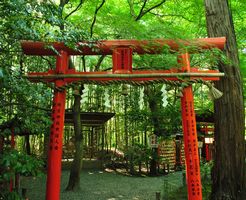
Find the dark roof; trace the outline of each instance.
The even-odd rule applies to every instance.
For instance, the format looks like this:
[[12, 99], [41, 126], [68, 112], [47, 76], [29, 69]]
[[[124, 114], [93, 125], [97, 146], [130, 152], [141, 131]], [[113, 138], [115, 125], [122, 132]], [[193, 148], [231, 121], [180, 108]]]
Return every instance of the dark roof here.
[[[81, 112], [81, 122], [83, 126], [89, 126], [91, 127], [96, 126], [100, 126], [104, 124], [116, 114], [114, 113], [94, 112]], [[15, 135], [20, 135], [20, 136], [37, 134], [36, 132], [30, 129], [23, 128], [23, 121], [16, 116], [10, 120], [0, 124], [0, 130], [3, 131], [6, 129], [16, 128], [18, 129], [17, 133], [15, 130]], [[71, 111], [66, 111], [65, 118], [65, 124], [73, 124], [73, 116]]]
[[[97, 112], [82, 112], [80, 113], [81, 121], [82, 125], [85, 126], [100, 126], [104, 124], [109, 120], [115, 115], [115, 113]], [[65, 124], [72, 124], [73, 122], [73, 113], [71, 112], [66, 111], [65, 118]]]

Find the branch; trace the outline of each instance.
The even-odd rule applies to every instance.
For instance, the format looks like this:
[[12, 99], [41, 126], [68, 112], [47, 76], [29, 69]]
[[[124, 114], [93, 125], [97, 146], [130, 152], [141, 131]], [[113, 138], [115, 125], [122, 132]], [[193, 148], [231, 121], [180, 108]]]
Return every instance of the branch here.
[[69, 1], [70, 0], [60, 0], [60, 5], [59, 3], [60, 11], [60, 16], [62, 19], [62, 16], [63, 10], [65, 6]]
[[86, 72], [86, 66], [85, 55], [83, 55], [81, 59], [82, 59], [82, 61], [84, 72]]
[[102, 0], [101, 5], [100, 3], [99, 7], [96, 8], [94, 15], [93, 21], [90, 28], [90, 37], [92, 37], [93, 33], [93, 28], [95, 24], [96, 20], [96, 18], [97, 14], [102, 7], [106, 1], [107, 0]]
[[23, 54], [22, 54], [19, 61], [20, 67], [20, 75], [21, 77], [24, 73], [24, 65]]
[[148, 0], [145, 0], [144, 3], [145, 4], [143, 4], [138, 16], [137, 16], [135, 20], [137, 21], [138, 20], [144, 15], [143, 13], [145, 12], [143, 11], [146, 5], [147, 1]]
[[98, 71], [100, 66], [102, 62], [106, 56], [105, 55], [101, 55], [103, 56], [99, 56], [101, 57], [99, 58], [97, 63], [95, 67], [95, 71]]
[[80, 2], [76, 8], [67, 15], [64, 19], [65, 20], [69, 17], [74, 13], [79, 10], [84, 2], [84, 0], [80, 0]]
[[184, 19], [190, 22], [195, 22], [187, 18], [182, 15], [176, 14], [168, 14], [164, 15], [166, 14], [161, 14], [150, 12], [149, 11], [150, 14], [160, 17], [179, 17]]
[[112, 70], [112, 67], [108, 67], [108, 68], [101, 70], [104, 71]]
[[70, 1], [68, 0], [60, 0], [59, 8], [58, 13], [59, 11], [59, 20], [61, 20], [61, 23], [58, 24], [58, 28], [59, 27], [61, 31], [64, 30], [64, 21], [62, 20], [63, 18], [62, 19], [63, 13], [63, 12], [65, 5]]
[[48, 59], [43, 56], [41, 56], [41, 59], [44, 59], [46, 62], [47, 60], [47, 62], [51, 69], [53, 68], [53, 64], [51, 63], [49, 59]]
[[[139, 14], [135, 20], [136, 21], [140, 20], [144, 15], [148, 13], [152, 10], [160, 6], [164, 3], [166, 2], [166, 0], [162, 0], [161, 2], [155, 5], [144, 11], [145, 10], [143, 10], [145, 5], [143, 5], [143, 6]], [[144, 3], [145, 3], [148, 1], [146, 0], [145, 1]]]
[[135, 14], [132, 0], [128, 0], [128, 2], [130, 9], [130, 14], [135, 18], [137, 18], [136, 14]]

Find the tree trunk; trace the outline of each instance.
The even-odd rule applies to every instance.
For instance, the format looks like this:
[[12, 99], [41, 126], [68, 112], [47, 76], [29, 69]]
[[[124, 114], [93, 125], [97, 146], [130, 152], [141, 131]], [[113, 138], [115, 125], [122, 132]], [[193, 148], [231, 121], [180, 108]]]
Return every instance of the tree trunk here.
[[244, 132], [244, 111], [243, 98], [242, 81], [239, 68], [238, 48], [237, 50], [236, 38], [231, 13], [229, 9], [228, 0], [204, 0], [206, 11], [207, 27], [208, 37], [215, 37], [226, 36], [227, 40], [225, 50], [225, 54], [230, 60], [231, 64], [225, 64], [223, 63], [219, 64], [219, 70], [225, 73], [225, 77], [221, 78], [221, 80], [216, 83], [216, 87], [224, 93], [222, 97], [215, 101], [215, 161], [213, 171], [213, 180], [211, 200], [243, 199], [242, 194], [245, 190], [246, 180], [245, 155]]
[[29, 134], [28, 133], [25, 137], [25, 143], [26, 151], [27, 155], [31, 155], [31, 151], [30, 140]]
[[2, 135], [0, 135], [0, 154], [2, 154], [4, 149], [4, 136]]
[[83, 145], [82, 138], [83, 140], [82, 133], [80, 115], [80, 108], [81, 102], [80, 104], [81, 96], [81, 89], [75, 89], [74, 92], [74, 97], [73, 116], [75, 140], [74, 142], [75, 144], [75, 153], [73, 162], [70, 170], [70, 174], [69, 181], [68, 185], [66, 189], [68, 191], [76, 191], [80, 189], [80, 173], [82, 164], [83, 152]]
[[49, 141], [49, 135], [48, 134], [44, 134], [44, 139], [43, 144], [44, 142], [43, 149], [43, 160], [46, 168], [47, 164], [48, 153]]
[[150, 161], [150, 175], [152, 176], [156, 176], [158, 174], [157, 169], [157, 164], [158, 150], [157, 148], [152, 148], [152, 159]]
[[126, 150], [128, 150], [129, 144], [128, 131], [127, 116], [127, 95], [125, 95], [124, 98], [124, 128], [125, 140], [125, 144]]
[[[152, 122], [154, 127], [154, 133], [155, 135], [160, 136], [164, 133], [164, 131], [161, 126], [162, 121], [160, 116], [158, 116], [158, 114], [160, 111], [158, 104], [158, 96], [159, 96], [158, 92], [154, 89], [146, 87], [145, 89], [145, 93], [148, 97], [149, 106], [151, 113]], [[154, 176], [157, 175], [157, 161], [158, 155], [157, 148], [153, 148], [155, 149], [152, 149], [152, 158], [150, 162], [150, 175]]]
[[182, 169], [181, 160], [181, 142], [180, 140], [176, 140], [175, 143], [175, 148], [176, 146], [175, 151], [175, 155], [176, 153], [175, 158], [175, 170], [180, 170]]
[[[1, 197], [1, 192], [2, 194], [5, 190], [6, 191], [7, 186], [7, 182], [2, 180], [0, 180], [0, 200], [2, 196]], [[4, 136], [0, 135], [0, 156], [2, 156], [1, 154], [5, 153], [3, 152], [4, 150]], [[2, 166], [0, 166], [0, 174], [3, 174], [4, 172], [4, 170]]]
[[163, 123], [163, 117], [158, 114], [161, 112], [160, 106], [161, 97], [161, 93], [157, 88], [145, 87], [145, 89], [144, 91], [148, 98], [149, 107], [151, 112], [151, 117], [154, 128], [154, 134], [158, 136], [163, 136], [165, 132], [164, 128], [162, 127]]

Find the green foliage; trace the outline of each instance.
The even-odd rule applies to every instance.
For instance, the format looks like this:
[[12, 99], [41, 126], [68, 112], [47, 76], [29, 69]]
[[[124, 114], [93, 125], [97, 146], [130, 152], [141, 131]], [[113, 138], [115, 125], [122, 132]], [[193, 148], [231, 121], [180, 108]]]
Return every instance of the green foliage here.
[[212, 182], [211, 177], [211, 171], [213, 166], [213, 162], [211, 161], [212, 162], [205, 163], [201, 163], [200, 167], [200, 171], [202, 184], [202, 189], [203, 195], [205, 199], [208, 199], [211, 192], [211, 186]]
[[9, 200], [24, 200], [24, 198], [22, 198], [20, 194], [15, 191], [10, 192], [8, 191], [4, 191], [0, 193], [0, 199]]
[[[46, 131], [50, 124], [49, 117], [47, 113], [52, 95], [51, 91], [46, 88], [48, 87], [40, 84], [35, 85], [26, 80], [23, 76], [26, 71], [26, 64], [28, 67], [35, 65], [36, 69], [32, 71], [37, 71], [37, 59], [33, 58], [29, 61], [21, 54], [21, 50], [19, 44], [20, 40], [47, 40], [45, 41], [59, 40], [60, 33], [55, 36], [48, 36], [49, 29], [55, 32], [58, 32], [54, 30], [62, 23], [59, 21], [58, 8], [55, 4], [35, 1], [25, 1], [21, 0], [13, 1], [14, 0], [6, 1], [5, 0], [0, 2], [0, 15], [1, 19], [0, 32], [0, 64], [1, 73], [5, 76], [1, 76], [0, 93], [0, 101], [2, 106], [0, 110], [0, 124], [7, 122], [16, 117], [21, 120], [21, 126], [19, 123], [17, 132], [27, 130], [30, 132], [30, 128], [34, 133], [42, 133]], [[44, 63], [41, 68], [47, 68], [47, 63]], [[37, 123], [38, 120], [41, 123]]]
[[[200, 170], [202, 185], [202, 189], [203, 199], [209, 199], [211, 191], [211, 186], [212, 182], [211, 177], [211, 172], [213, 165], [213, 161], [206, 163], [201, 163], [200, 166]], [[187, 199], [187, 187], [188, 186], [184, 185], [181, 187], [172, 189], [168, 184], [169, 183], [164, 182], [163, 185], [164, 191], [163, 189], [163, 194], [166, 194], [163, 196], [163, 200], [167, 199], [170, 200], [182, 199], [183, 200]]]
[[[155, 0], [146, 2], [146, 5], [142, 2], [137, 3], [133, 0], [120, 2], [111, 0], [107, 1], [95, 16], [95, 11], [102, 2], [97, 0], [89, 1], [84, 1], [78, 8], [79, 0], [69, 1], [63, 6], [57, 1], [39, 1], [7, 0], [0, 2], [0, 15], [3, 23], [0, 28], [0, 41], [1, 55], [0, 53], [1, 70], [5, 76], [1, 85], [0, 101], [4, 106], [0, 110], [1, 116], [0, 123], [6, 121], [11, 118], [16, 114], [24, 119], [26, 127], [33, 127], [36, 132], [44, 132], [49, 125], [48, 116], [42, 111], [32, 111], [41, 108], [50, 108], [52, 93], [46, 86], [30, 84], [21, 77], [27, 71], [47, 71], [48, 68], [54, 68], [55, 63], [53, 58], [27, 58], [20, 54], [19, 40], [40, 40], [49, 42], [54, 41], [62, 41], [69, 46], [75, 48], [75, 43], [82, 40], [131, 38], [140, 39], [167, 38], [190, 38], [195, 36], [199, 37], [205, 35], [205, 20], [203, 12], [203, 2], [189, 0], [185, 4], [179, 0], [176, 2], [166, 1], [156, 7], [160, 2]], [[134, 55], [134, 68], [143, 69], [167, 69], [171, 67], [177, 67], [176, 55], [168, 54], [168, 48], [163, 48], [163, 54], [157, 56], [149, 55], [142, 56]], [[160, 115], [163, 120], [163, 129], [167, 129], [167, 132], [175, 132], [181, 121], [178, 112], [179, 103], [177, 105], [175, 99], [169, 98], [174, 104], [170, 103], [166, 109], [161, 108], [152, 114]], [[145, 114], [149, 116], [150, 111], [147, 103], [143, 111], [135, 110], [134, 107], [137, 97], [130, 102], [132, 109], [127, 108], [128, 118], [129, 122], [133, 116], [137, 117], [136, 121], [141, 122]], [[217, 54], [208, 52], [205, 56], [193, 60], [195, 64], [207, 66], [205, 60], [211, 59], [212, 67], [217, 63], [211, 58], [215, 58]], [[86, 57], [86, 68], [92, 71], [97, 62], [98, 58]], [[103, 67], [111, 66], [111, 60], [106, 57], [102, 64]], [[87, 110], [104, 110], [103, 106], [94, 105]], [[35, 121], [41, 117], [44, 122], [42, 126], [36, 124]], [[96, 92], [97, 95], [95, 104], [99, 104], [99, 98], [101, 92]], [[159, 105], [161, 104], [160, 95], [155, 95]], [[147, 124], [152, 123], [149, 117], [145, 117]], [[146, 130], [143, 123], [139, 130]], [[152, 7], [151, 12], [145, 12]], [[145, 102], [150, 101], [145, 98]]]
[[246, 76], [246, 47], [245, 49], [245, 53], [242, 53], [240, 57], [240, 60], [241, 72], [244, 79]]
[[0, 69], [0, 79], [4, 78], [3, 77], [3, 73], [1, 67]]
[[139, 143], [135, 144], [127, 149], [127, 151], [125, 151], [125, 157], [129, 160], [133, 161], [134, 164], [138, 164], [144, 162], [146, 163], [147, 162], [151, 159], [151, 149], [141, 144], [137, 144]]
[[[25, 176], [40, 176], [43, 174], [42, 170], [44, 162], [33, 157], [19, 152], [13, 149], [9, 149], [5, 148], [3, 154], [0, 154], [0, 168], [1, 172], [0, 177], [0, 185], [10, 181], [10, 180], [15, 178], [15, 174], [17, 174]], [[24, 199], [20, 197], [20, 196], [16, 191], [10, 192], [4, 188], [0, 188], [0, 199], [2, 198], [8, 200], [19, 200]]]
[[43, 161], [39, 160], [36, 159], [38, 158], [35, 158], [26, 154], [24, 154], [12, 149], [5, 149], [4, 153], [0, 155], [0, 166], [3, 172], [0, 176], [0, 182], [4, 181], [8, 181], [12, 178], [13, 178], [16, 173], [21, 175], [28, 176], [38, 176], [42, 174]]

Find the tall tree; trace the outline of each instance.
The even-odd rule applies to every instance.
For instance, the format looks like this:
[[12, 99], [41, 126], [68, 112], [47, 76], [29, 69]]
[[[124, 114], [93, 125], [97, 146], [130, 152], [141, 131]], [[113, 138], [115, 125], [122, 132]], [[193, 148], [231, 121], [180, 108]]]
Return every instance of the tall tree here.
[[[83, 140], [82, 130], [81, 126], [82, 126], [80, 117], [81, 107], [81, 98], [82, 93], [83, 85], [77, 85], [75, 89], [74, 90], [74, 95], [73, 116], [74, 129], [75, 139], [75, 153], [74, 158], [70, 171], [70, 175], [68, 185], [66, 189], [67, 190], [69, 191], [74, 190], [79, 190], [80, 188], [80, 173], [82, 165], [83, 151], [83, 147], [82, 138]], [[96, 22], [97, 15], [100, 9], [101, 9], [105, 2], [105, 0], [102, 0], [96, 7], [93, 17], [93, 20], [90, 29], [89, 37], [92, 38], [93, 36], [93, 29]], [[75, 8], [75, 9], [65, 16], [65, 20], [74, 13], [78, 11], [82, 6], [84, 4], [84, 0], [80, 0], [78, 4]], [[61, 0], [60, 3], [60, 7], [63, 8], [69, 2], [65, 0]], [[98, 68], [104, 57], [104, 56], [100, 58], [99, 59], [96, 68]], [[83, 67], [85, 70], [85, 57], [82, 57], [83, 63]], [[70, 61], [70, 68], [75, 68], [74, 64]]]
[[[74, 131], [74, 135], [75, 141], [74, 139], [75, 151], [74, 158], [71, 165], [70, 172], [69, 180], [68, 184], [66, 188], [67, 191], [71, 191], [80, 190], [80, 173], [82, 165], [83, 151], [82, 140], [82, 138], [83, 140], [80, 114], [81, 110], [81, 101], [82, 89], [83, 89], [81, 85], [77, 85], [73, 90], [74, 101], [73, 108], [73, 119]], [[60, 19], [66, 21], [71, 15], [79, 10], [82, 6], [84, 2], [80, 0], [77, 6], [64, 17], [63, 18], [63, 13], [65, 6], [70, 2], [67, 0], [60, 0], [59, 8], [60, 12]], [[74, 64], [70, 58], [69, 63], [69, 68], [75, 68]], [[60, 28], [63, 31], [65, 28], [64, 23], [61, 23]]]
[[[158, 136], [159, 136], [164, 132], [160, 126], [162, 118], [156, 113], [160, 113], [160, 107], [158, 106], [159, 102], [158, 98], [156, 98], [156, 96], [160, 96], [160, 94], [158, 95], [154, 88], [146, 88], [145, 91], [146, 96], [147, 94], [150, 109], [152, 114], [151, 113], [151, 117], [153, 124], [154, 128], [154, 132], [153, 133]], [[148, 5], [148, 1], [146, 0], [143, 1], [142, 4], [135, 4], [137, 3], [133, 1], [135, 0], [128, 0], [128, 4], [130, 9], [130, 13], [132, 17], [133, 17], [135, 22], [139, 22], [145, 15], [150, 14], [152, 13], [150, 12], [162, 6], [166, 1], [167, 0], [164, 0], [156, 2], [155, 1], [153, 5]], [[152, 158], [150, 162], [150, 174], [154, 176], [157, 175], [157, 156], [158, 158], [157, 148], [153, 148], [152, 154]], [[135, 7], [139, 8], [136, 10], [134, 5], [138, 5]], [[137, 11], [139, 9], [138, 14], [137, 15]], [[155, 95], [152, 94], [154, 93]]]
[[216, 37], [225, 36], [227, 40], [224, 52], [229, 59], [231, 63], [219, 63], [219, 70], [225, 73], [225, 75], [220, 81], [216, 83], [217, 88], [221, 90], [224, 94], [223, 97], [215, 101], [215, 161], [213, 171], [213, 182], [211, 199], [216, 200], [239, 199], [243, 199], [243, 191], [245, 191], [246, 181], [245, 151], [244, 130], [245, 117], [244, 113], [242, 80], [240, 75], [238, 51], [232, 16], [229, 6], [228, 0], [204, 0], [205, 4], [207, 24], [208, 37]]
[[79, 85], [73, 91], [74, 98], [73, 113], [73, 118], [74, 130], [75, 138], [74, 142], [75, 146], [75, 153], [73, 161], [71, 166], [70, 173], [69, 182], [67, 188], [65, 189], [69, 191], [72, 190], [79, 190], [80, 188], [80, 174], [82, 163], [82, 158], [83, 152], [82, 148], [83, 148], [82, 142], [83, 136], [82, 137], [81, 122], [80, 116], [81, 108], [80, 110], [81, 102], [80, 104], [81, 99], [82, 91], [83, 88]]

